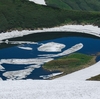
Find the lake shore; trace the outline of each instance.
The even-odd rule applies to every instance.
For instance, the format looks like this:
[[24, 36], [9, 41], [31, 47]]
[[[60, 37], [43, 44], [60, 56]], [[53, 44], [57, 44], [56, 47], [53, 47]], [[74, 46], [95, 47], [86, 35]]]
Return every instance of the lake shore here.
[[[3, 33], [0, 34], [0, 40], [3, 41], [1, 40], [6, 40], [11, 38], [22, 37], [25, 35], [26, 35], [37, 33], [50, 32], [54, 31], [53, 32], [55, 31], [56, 32], [62, 31], [67, 32], [75, 32], [84, 33], [92, 35], [99, 37], [100, 37], [100, 28], [98, 26], [88, 25], [83, 25], [85, 26], [81, 25], [63, 25], [65, 26], [61, 26], [52, 28], [44, 28], [41, 30], [27, 30], [17, 31], [19, 30], [9, 32]], [[89, 77], [87, 76], [83, 79], [85, 80], [92, 77], [93, 76], [100, 74], [100, 71], [98, 65], [100, 65], [100, 62], [97, 63], [92, 66], [89, 67], [93, 67], [93, 70], [91, 72], [96, 69], [98, 69], [96, 70], [98, 71], [93, 74], [89, 73], [90, 74]], [[83, 69], [80, 71], [83, 71], [85, 73]], [[90, 70], [92, 69], [88, 70], [88, 73]], [[71, 77], [68, 75], [67, 75], [67, 76]], [[78, 75], [80, 75], [79, 73]], [[64, 79], [66, 79], [65, 77]], [[61, 78], [62, 80], [62, 77]], [[76, 78], [77, 80], [77, 77]]]
[[63, 26], [56, 27], [50, 28], [46, 28], [35, 30], [21, 30], [23, 31], [14, 30], [10, 32], [9, 31], [7, 32], [1, 32], [0, 35], [0, 41], [9, 39], [18, 37], [22, 37], [26, 35], [37, 33], [50, 32], [61, 32], [59, 31], [64, 32], [75, 32], [88, 34], [93, 35], [99, 37], [100, 37], [100, 28], [98, 26], [88, 25], [65, 25]]
[[61, 77], [72, 73], [76, 71], [83, 70], [81, 69], [87, 68], [92, 65], [96, 63], [96, 57], [98, 56], [92, 55], [87, 55], [79, 53], [73, 53], [67, 56], [62, 57], [55, 60], [52, 60], [46, 63], [42, 66], [42, 68], [48, 71], [55, 71], [64, 72], [59, 75], [50, 77], [49, 79], [53, 79]]

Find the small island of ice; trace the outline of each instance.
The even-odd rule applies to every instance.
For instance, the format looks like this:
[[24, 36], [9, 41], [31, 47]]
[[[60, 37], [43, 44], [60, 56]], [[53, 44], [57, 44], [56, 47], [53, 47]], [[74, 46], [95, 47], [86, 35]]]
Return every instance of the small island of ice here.
[[63, 44], [52, 42], [48, 42], [50, 43], [42, 44], [38, 49], [38, 51], [51, 52], [59, 52], [66, 46]]
[[32, 48], [30, 47], [26, 47], [18, 46], [18, 48], [25, 50], [32, 50]]

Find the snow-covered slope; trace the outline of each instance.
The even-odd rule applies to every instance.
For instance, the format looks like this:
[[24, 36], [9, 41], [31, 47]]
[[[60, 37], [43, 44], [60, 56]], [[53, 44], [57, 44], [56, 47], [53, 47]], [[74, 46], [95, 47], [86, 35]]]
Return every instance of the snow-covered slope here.
[[34, 3], [42, 5], [46, 5], [45, 0], [28, 0], [33, 2], [34, 2]]
[[27, 30], [17, 31], [19, 30], [3, 33], [5, 32], [0, 33], [0, 39], [1, 43], [0, 41], [1, 44], [3, 39], [4, 40], [17, 37], [22, 37], [22, 36], [36, 33], [49, 32], [53, 32], [51, 31], [55, 32], [59, 31], [66, 32], [76, 32], [89, 34], [94, 35], [98, 37], [100, 37], [100, 28], [98, 26], [88, 25], [83, 25], [85, 26], [81, 25], [63, 25], [65, 26], [61, 26], [52, 28], [44, 28], [41, 30]]
[[0, 99], [100, 99], [100, 82], [96, 82], [78, 81], [79, 82], [74, 81], [58, 80], [60, 81], [55, 80], [55, 81], [50, 80], [48, 81], [46, 80], [42, 81], [44, 80], [39, 81], [27, 80], [25, 81], [0, 81]]
[[100, 74], [100, 61], [95, 64], [87, 68], [74, 72], [70, 74], [64, 76], [56, 79], [57, 80], [65, 80], [63, 79], [68, 80], [80, 80], [80, 81], [84, 80], [84, 81], [92, 77], [96, 76]]

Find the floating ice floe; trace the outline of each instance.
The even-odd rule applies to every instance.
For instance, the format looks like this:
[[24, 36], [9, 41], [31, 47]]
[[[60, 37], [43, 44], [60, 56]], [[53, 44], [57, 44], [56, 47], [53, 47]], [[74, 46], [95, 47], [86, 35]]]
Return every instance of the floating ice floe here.
[[32, 65], [25, 67], [26, 68], [40, 68], [42, 66], [38, 65]]
[[77, 51], [81, 49], [82, 47], [83, 49], [83, 45], [84, 44], [80, 43], [78, 44], [77, 44], [66, 50], [61, 53], [57, 54], [48, 54], [38, 55], [38, 56], [51, 57], [57, 57], [67, 55]]
[[53, 60], [53, 58], [47, 58], [49, 59], [43, 58], [45, 59], [40, 58], [36, 58], [34, 59], [2, 59], [0, 60], [0, 64], [6, 63], [7, 64], [15, 64], [22, 65], [20, 64], [26, 65], [30, 65], [28, 64], [33, 65], [31, 64], [41, 65], [46, 62]]
[[0, 41], [0, 43], [13, 44], [39, 44], [37, 42], [25, 41], [12, 41], [7, 40], [3, 41]]
[[3, 72], [3, 76], [10, 80], [20, 80], [27, 77], [27, 76], [31, 74], [32, 71], [36, 68], [40, 68], [40, 66], [38, 65], [31, 65], [26, 67], [24, 68], [26, 69], [13, 71], [8, 71], [4, 73]]
[[39, 48], [38, 46], [38, 51], [51, 52], [59, 52], [66, 46], [63, 44], [52, 42], [48, 42], [50, 43], [42, 44]]
[[18, 46], [18, 48], [25, 50], [32, 50], [32, 48], [30, 47], [26, 47]]
[[37, 42], [25, 41], [9, 41], [8, 44], [39, 44]]
[[5, 69], [0, 63], [0, 71], [4, 71]]
[[45, 0], [28, 0], [33, 2], [34, 2], [34, 3], [42, 5], [46, 5]]
[[29, 75], [31, 74], [31, 72], [35, 69], [33, 68], [29, 68], [27, 69], [15, 71], [8, 71], [4, 73], [3, 72], [3, 76], [4, 76], [11, 80], [19, 80], [25, 78]]
[[12, 71], [8, 71], [4, 73], [3, 72], [3, 76], [7, 77], [9, 79], [15, 80], [16, 79], [17, 80], [25, 78], [29, 75], [30, 75], [32, 71], [36, 68], [40, 68], [40, 67], [43, 63], [48, 62], [54, 59], [52, 58], [47, 58], [49, 59], [45, 58], [43, 59], [41, 58], [38, 58], [34, 59], [1, 59], [0, 61], [0, 69], [1, 71], [5, 69], [1, 66], [1, 64], [5, 63], [6, 64], [13, 64], [22, 65], [20, 64], [25, 65], [31, 65], [26, 67], [25, 68], [24, 70]]
[[63, 74], [63, 72], [59, 72], [61, 73], [53, 73], [49, 75], [41, 75], [40, 77], [44, 79], [48, 79], [55, 76]]

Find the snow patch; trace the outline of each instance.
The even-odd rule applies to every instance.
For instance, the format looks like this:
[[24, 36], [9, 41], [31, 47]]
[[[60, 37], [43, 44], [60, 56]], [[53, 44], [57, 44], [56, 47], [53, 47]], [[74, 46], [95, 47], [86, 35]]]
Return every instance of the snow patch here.
[[39, 44], [37, 42], [25, 41], [12, 41], [7, 40], [3, 41], [0, 41], [0, 43], [13, 44]]
[[32, 65], [25, 67], [26, 68], [40, 68], [42, 66], [36, 65]]
[[61, 73], [53, 73], [49, 75], [41, 75], [40, 77], [44, 79], [48, 79], [55, 76], [63, 74], [63, 72], [59, 72]]
[[50, 43], [42, 44], [39, 48], [38, 46], [38, 51], [51, 52], [59, 52], [66, 46], [63, 44], [52, 42], [48, 42]]
[[26, 47], [18, 46], [18, 48], [25, 50], [32, 50], [32, 48], [30, 47]]
[[8, 44], [39, 44], [36, 42], [24, 41], [8, 41]]
[[46, 5], [45, 0], [28, 0], [33, 2], [34, 2], [34, 3], [42, 5]]
[[7, 64], [15, 64], [22, 65], [20, 64], [29, 65], [30, 64], [31, 65], [32, 64], [41, 65], [46, 62], [53, 60], [53, 58], [44, 59], [46, 58], [42, 59], [43, 58], [37, 58], [35, 59], [2, 59], [0, 60], [0, 64], [6, 63]]
[[4, 71], [5, 69], [0, 63], [0, 71]]
[[[30, 75], [32, 71], [36, 68], [40, 68], [40, 67], [43, 63], [48, 62], [54, 59], [50, 58], [47, 59], [45, 57], [44, 59], [40, 58], [41, 59], [38, 58], [36, 59], [2, 59], [0, 60], [0, 64], [6, 63], [7, 64], [14, 64], [21, 65], [19, 64], [26, 65], [31, 65], [26, 67], [25, 68], [24, 70], [12, 71], [8, 71], [4, 73], [3, 72], [3, 76], [4, 76], [11, 80], [19, 80], [25, 78], [29, 75]], [[1, 70], [4, 68], [0, 66]]]
[[27, 69], [15, 71], [10, 71], [3, 73], [3, 77], [4, 76], [11, 80], [20, 80], [27, 77], [28, 74], [29, 76], [34, 69], [35, 68], [33, 68], [29, 68]]
[[78, 44], [77, 44], [66, 50], [58, 54], [48, 54], [38, 55], [39, 56], [49, 57], [47, 58], [51, 57], [57, 57], [67, 55], [77, 51], [81, 49], [82, 47], [83, 49], [83, 45], [84, 44], [80, 43]]

